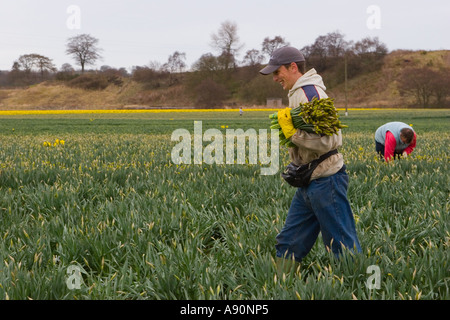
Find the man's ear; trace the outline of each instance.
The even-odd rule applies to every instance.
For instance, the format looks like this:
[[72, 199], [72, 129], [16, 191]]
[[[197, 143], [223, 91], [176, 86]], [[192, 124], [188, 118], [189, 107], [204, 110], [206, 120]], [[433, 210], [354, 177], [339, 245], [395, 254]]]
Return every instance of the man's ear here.
[[298, 72], [298, 68], [295, 62], [292, 62], [289, 67], [289, 69], [293, 70], [293, 71], [297, 70]]
[[298, 70], [298, 65], [294, 62], [292, 62], [289, 67], [289, 69], [293, 71], [295, 73], [300, 73], [298, 74], [303, 75], [299, 69]]

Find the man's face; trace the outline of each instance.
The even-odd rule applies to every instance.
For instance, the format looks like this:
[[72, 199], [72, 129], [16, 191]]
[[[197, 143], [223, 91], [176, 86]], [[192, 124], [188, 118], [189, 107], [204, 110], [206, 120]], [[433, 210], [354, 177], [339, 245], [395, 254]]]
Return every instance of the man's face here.
[[407, 138], [405, 137], [401, 134], [400, 133], [400, 138], [402, 143], [405, 144], [409, 144]]
[[297, 71], [291, 64], [287, 69], [284, 65], [274, 72], [273, 73], [273, 81], [277, 82], [281, 84], [284, 90], [291, 90], [294, 85], [299, 77], [298, 73], [295, 71]]

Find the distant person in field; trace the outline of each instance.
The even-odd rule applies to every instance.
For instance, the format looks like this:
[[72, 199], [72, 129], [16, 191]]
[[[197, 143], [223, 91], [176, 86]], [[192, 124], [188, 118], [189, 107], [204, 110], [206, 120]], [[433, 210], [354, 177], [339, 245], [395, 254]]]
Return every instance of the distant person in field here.
[[412, 153], [416, 145], [416, 140], [417, 136], [412, 127], [402, 122], [390, 122], [381, 126], [376, 130], [375, 135], [376, 152], [380, 155], [380, 158], [388, 162], [389, 161], [398, 158], [407, 156]]
[[297, 49], [292, 47], [283, 47], [274, 51], [268, 65], [259, 72], [264, 75], [272, 74], [273, 81], [280, 83], [284, 90], [288, 91], [289, 108], [278, 110], [278, 121], [286, 138], [297, 146], [288, 148], [291, 162], [297, 165], [311, 165], [312, 161], [326, 155], [326, 159], [315, 168], [310, 179], [309, 185], [298, 187], [291, 203], [284, 226], [276, 238], [276, 263], [278, 272], [292, 272], [312, 248], [320, 232], [325, 246], [337, 256], [341, 253], [343, 247], [358, 252], [362, 252], [357, 235], [353, 214], [347, 196], [347, 191], [349, 179], [342, 155], [337, 149], [342, 146], [342, 135], [340, 131], [332, 136], [309, 133], [303, 130], [294, 128], [290, 111], [301, 103], [306, 103], [315, 98], [320, 99], [329, 97], [325, 92], [326, 88], [320, 75], [313, 69], [306, 71], [304, 55]]
[[241, 106], [239, 112], [240, 116], [244, 115], [243, 114], [243, 110]]

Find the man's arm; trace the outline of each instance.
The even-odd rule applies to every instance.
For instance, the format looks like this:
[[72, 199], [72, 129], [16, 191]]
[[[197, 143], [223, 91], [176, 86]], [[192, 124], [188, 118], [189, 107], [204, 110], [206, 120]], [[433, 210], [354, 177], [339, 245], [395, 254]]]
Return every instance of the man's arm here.
[[384, 151], [385, 160], [388, 161], [393, 157], [395, 150], [396, 144], [397, 144], [396, 140], [394, 136], [391, 132], [387, 131], [386, 133], [385, 142], [385, 153]]
[[405, 149], [403, 153], [406, 153], [408, 156], [413, 151], [416, 146], [416, 134], [414, 131], [414, 137], [410, 145]]

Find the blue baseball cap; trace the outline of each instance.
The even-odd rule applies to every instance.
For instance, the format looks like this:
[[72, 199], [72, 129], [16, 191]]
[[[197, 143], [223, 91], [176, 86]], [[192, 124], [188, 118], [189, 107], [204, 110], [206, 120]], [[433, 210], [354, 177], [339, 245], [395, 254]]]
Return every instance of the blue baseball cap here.
[[267, 66], [260, 71], [261, 74], [266, 75], [271, 74], [283, 65], [289, 64], [293, 62], [301, 62], [305, 61], [303, 54], [297, 49], [293, 47], [286, 46], [275, 50], [272, 55]]

